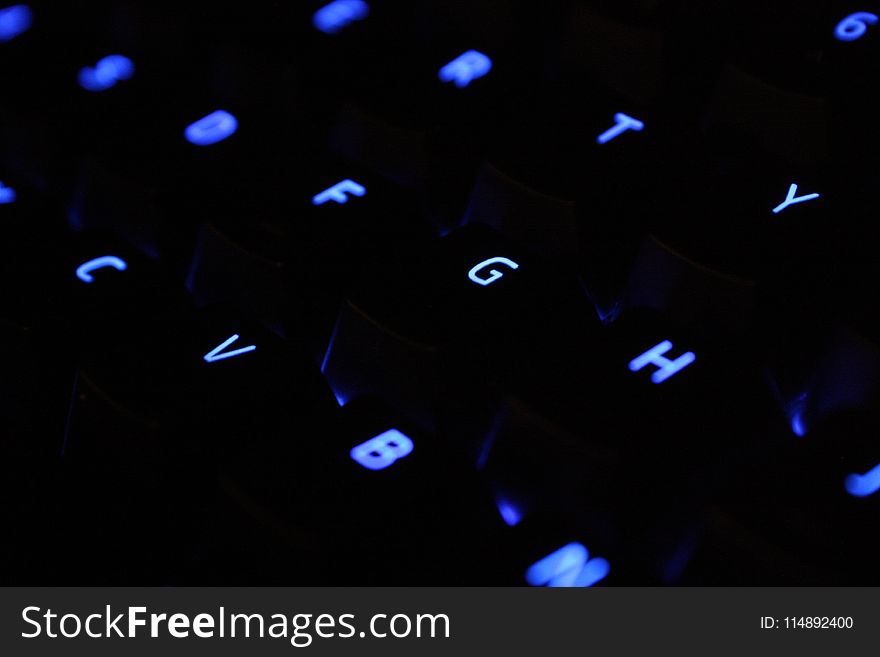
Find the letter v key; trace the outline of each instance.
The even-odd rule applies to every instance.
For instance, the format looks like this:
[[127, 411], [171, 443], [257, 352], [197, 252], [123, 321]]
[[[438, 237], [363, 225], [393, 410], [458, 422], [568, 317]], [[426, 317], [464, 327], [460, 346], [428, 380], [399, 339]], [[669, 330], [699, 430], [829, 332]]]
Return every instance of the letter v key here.
[[203, 357], [206, 362], [210, 363], [244, 354], [255, 350], [256, 346], [252, 345], [231, 351], [222, 353], [224, 349], [236, 341], [241, 336], [234, 334], [221, 344], [213, 349]]

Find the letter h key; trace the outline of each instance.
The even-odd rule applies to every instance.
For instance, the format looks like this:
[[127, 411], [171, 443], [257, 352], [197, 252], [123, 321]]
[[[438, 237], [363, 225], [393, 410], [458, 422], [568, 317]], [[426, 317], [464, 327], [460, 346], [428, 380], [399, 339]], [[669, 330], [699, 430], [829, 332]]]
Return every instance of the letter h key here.
[[634, 372], [638, 371], [649, 365], [653, 365], [658, 368], [651, 376], [652, 383], [660, 384], [695, 361], [695, 354], [691, 352], [686, 352], [673, 361], [663, 355], [671, 350], [673, 346], [671, 342], [667, 340], [658, 344], [636, 358], [629, 363], [629, 369]]

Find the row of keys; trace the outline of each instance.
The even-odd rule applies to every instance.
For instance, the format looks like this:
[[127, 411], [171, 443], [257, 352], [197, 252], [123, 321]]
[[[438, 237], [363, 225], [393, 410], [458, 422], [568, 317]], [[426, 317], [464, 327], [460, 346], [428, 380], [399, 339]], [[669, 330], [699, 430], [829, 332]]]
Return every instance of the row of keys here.
[[[462, 266], [461, 275], [467, 274], [467, 278], [471, 283], [484, 287], [497, 284], [508, 276], [520, 274], [518, 262], [506, 257], [481, 258], [478, 252], [471, 263], [465, 262]], [[667, 340], [645, 351], [651, 345], [643, 344], [641, 348], [644, 353], [636, 359], [637, 353], [629, 354], [632, 369], [638, 369], [640, 363], [653, 363], [658, 369], [653, 376], [654, 382], [661, 382], [684, 366], [693, 362], [693, 355], [689, 353], [671, 360], [664, 355], [671, 347]], [[91, 259], [75, 268], [78, 278], [83, 282], [90, 283], [94, 281], [95, 272], [105, 268], [124, 270], [127, 265], [124, 260], [116, 256], [104, 256]], [[803, 434], [806, 420], [803, 409], [791, 409], [792, 426], [795, 433]], [[325, 359], [325, 367], [331, 359], [329, 350]], [[337, 185], [328, 189], [332, 192], [339, 192]], [[351, 395], [339, 392], [339, 396], [346, 397]], [[343, 193], [342, 198], [348, 198]]]

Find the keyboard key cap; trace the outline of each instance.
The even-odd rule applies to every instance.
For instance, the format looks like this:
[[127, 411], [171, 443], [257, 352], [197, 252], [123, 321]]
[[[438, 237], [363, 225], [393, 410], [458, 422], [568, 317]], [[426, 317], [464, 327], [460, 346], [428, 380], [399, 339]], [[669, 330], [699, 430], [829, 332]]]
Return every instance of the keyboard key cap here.
[[[593, 312], [574, 279], [562, 269], [551, 266], [483, 227], [473, 226], [452, 233], [445, 238], [377, 264], [359, 295], [357, 291], [340, 315], [322, 370], [343, 402], [373, 390], [430, 426], [437, 422], [436, 412], [478, 381], [502, 386], [513, 380], [527, 378], [557, 362], [562, 345], [585, 339], [597, 325]], [[476, 380], [465, 372], [481, 372]], [[386, 362], [398, 364], [392, 369], [386, 368]]]
[[[864, 583], [877, 580], [873, 553], [870, 546], [877, 500], [873, 492], [872, 469], [877, 465], [876, 414], [874, 410], [840, 412], [818, 424], [806, 439], [791, 438], [786, 447], [759, 463], [723, 499], [723, 510], [741, 526], [740, 532], [770, 543], [774, 549], [759, 548], [761, 557], [776, 557], [780, 572], [787, 573], [793, 580], [816, 583]], [[748, 555], [736, 558], [746, 561]]]
[[[480, 462], [498, 495], [516, 501], [522, 509], [560, 509], [594, 533], [600, 532], [628, 558], [661, 579], [698, 533], [705, 508], [723, 483], [735, 478], [739, 469], [761, 445], [758, 436], [781, 424], [757, 367], [739, 347], [725, 348], [696, 340], [659, 317], [640, 313], [625, 316], [612, 326], [613, 335], [597, 336], [591, 348], [568, 354], [569, 367], [556, 370], [558, 381], [583, 381], [570, 390], [553, 389], [551, 394], [539, 395], [551, 380], [535, 382], [516, 391], [529, 404], [510, 400], [485, 428], [487, 438]], [[724, 426], [718, 426], [717, 417], [730, 418]], [[600, 379], [601, 390], [588, 383]], [[584, 395], [590, 400], [584, 411]]]
[[[283, 174], [295, 182], [282, 198], [276, 198], [265, 183], [227, 202], [212, 204], [211, 218], [201, 226], [187, 276], [187, 286], [199, 305], [220, 302], [233, 303], [267, 323], [275, 331], [304, 338], [320, 363], [341, 300], [356, 281], [365, 262], [380, 253], [409, 248], [409, 244], [431, 234], [413, 195], [352, 165], [317, 155], [308, 165]], [[266, 209], [255, 219], [251, 208], [262, 206]]]

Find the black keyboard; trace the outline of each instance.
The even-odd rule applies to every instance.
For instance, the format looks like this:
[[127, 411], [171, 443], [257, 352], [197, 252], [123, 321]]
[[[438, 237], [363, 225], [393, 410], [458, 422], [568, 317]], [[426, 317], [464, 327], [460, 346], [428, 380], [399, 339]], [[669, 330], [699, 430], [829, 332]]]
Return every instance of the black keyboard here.
[[880, 2], [645, 0], [342, 0], [163, 4], [110, 1], [0, 3], [0, 380], [3, 584], [534, 585], [877, 585], [880, 581], [880, 325], [877, 193], [880, 170]]

